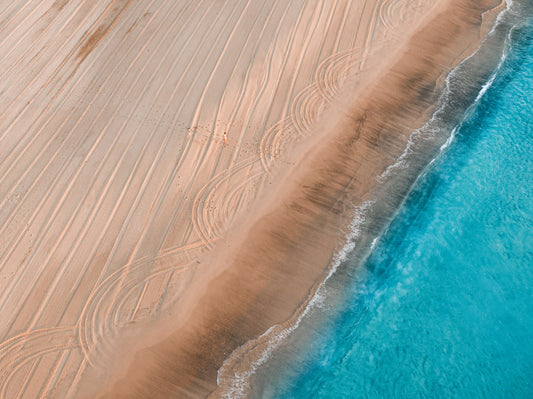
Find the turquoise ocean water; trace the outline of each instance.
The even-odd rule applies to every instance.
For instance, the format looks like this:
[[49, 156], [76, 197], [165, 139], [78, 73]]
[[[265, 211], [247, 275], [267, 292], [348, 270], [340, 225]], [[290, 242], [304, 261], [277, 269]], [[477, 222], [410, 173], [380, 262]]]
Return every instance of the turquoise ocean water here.
[[281, 398], [389, 398], [397, 397], [480, 398], [533, 398], [533, 23], [514, 31], [510, 53], [492, 84], [456, 131], [453, 142], [418, 181], [406, 202], [363, 266], [362, 277], [354, 280], [347, 298], [334, 316], [311, 332], [312, 338], [307, 345], [294, 349], [296, 361], [272, 371], [267, 381], [263, 381], [262, 396]]

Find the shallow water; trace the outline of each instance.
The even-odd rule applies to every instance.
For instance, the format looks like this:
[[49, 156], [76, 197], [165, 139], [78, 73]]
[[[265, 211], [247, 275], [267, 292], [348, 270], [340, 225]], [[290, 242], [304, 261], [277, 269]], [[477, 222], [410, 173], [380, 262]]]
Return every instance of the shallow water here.
[[278, 368], [261, 390], [263, 396], [284, 398], [431, 397], [533, 397], [533, 23], [526, 28], [515, 31], [511, 53], [494, 81], [463, 124], [458, 129], [451, 145], [418, 182], [401, 210], [364, 265], [362, 275], [353, 285], [339, 312], [312, 334], [314, 342], [303, 348], [283, 348], [287, 353], [298, 352], [292, 365], [282, 372]]

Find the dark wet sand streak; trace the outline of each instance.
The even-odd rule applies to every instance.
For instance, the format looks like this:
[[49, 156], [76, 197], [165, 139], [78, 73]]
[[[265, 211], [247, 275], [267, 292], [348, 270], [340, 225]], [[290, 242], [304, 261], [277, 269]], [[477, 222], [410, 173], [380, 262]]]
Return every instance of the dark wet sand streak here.
[[[101, 398], [139, 398], [204, 397], [216, 388], [217, 371], [234, 349], [265, 332], [270, 326], [290, 318], [296, 309], [309, 298], [310, 291], [324, 275], [324, 270], [342, 236], [343, 226], [347, 226], [353, 215], [353, 207], [370, 197], [377, 185], [376, 178], [403, 152], [409, 132], [416, 128], [433, 110], [436, 99], [442, 88], [440, 84], [442, 76], [468, 49], [467, 43], [477, 42], [482, 12], [496, 5], [494, 1], [452, 0], [414, 35], [391, 67], [383, 71], [380, 79], [373, 80], [358, 96], [347, 112], [340, 112], [321, 137], [319, 146], [315, 145], [297, 162], [290, 174], [280, 183], [276, 196], [261, 213], [250, 222], [240, 235], [235, 234], [232, 248], [223, 250], [213, 267], [224, 271], [211, 280], [200, 299], [193, 307], [188, 320], [163, 341], [137, 352], [125, 375]], [[409, 187], [405, 188], [391, 204], [398, 204]]]

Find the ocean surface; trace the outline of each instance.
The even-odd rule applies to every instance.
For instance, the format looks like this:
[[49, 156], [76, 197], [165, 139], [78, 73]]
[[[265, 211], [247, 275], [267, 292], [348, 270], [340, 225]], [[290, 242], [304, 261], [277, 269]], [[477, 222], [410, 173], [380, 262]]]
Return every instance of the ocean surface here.
[[329, 313], [326, 322], [302, 324], [292, 338], [279, 350], [286, 354], [275, 356], [258, 373], [253, 396], [280, 398], [533, 398], [533, 23], [513, 31], [508, 54], [492, 82], [454, 132], [453, 140], [419, 179], [399, 212], [351, 283], [348, 294], [339, 306], [329, 309], [326, 303], [318, 312]]

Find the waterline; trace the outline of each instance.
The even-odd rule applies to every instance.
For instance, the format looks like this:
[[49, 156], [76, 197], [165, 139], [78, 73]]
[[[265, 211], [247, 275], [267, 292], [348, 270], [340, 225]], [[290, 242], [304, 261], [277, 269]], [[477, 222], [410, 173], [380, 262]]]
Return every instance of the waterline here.
[[456, 132], [455, 139], [426, 175], [420, 179], [404, 206], [365, 264], [361, 279], [353, 283], [350, 295], [339, 314], [319, 331], [312, 332], [314, 343], [298, 361], [287, 362], [291, 371], [276, 377], [272, 367], [268, 376], [277, 386], [269, 386], [263, 375], [262, 397], [410, 397], [532, 397], [533, 348], [530, 337], [533, 332], [533, 242], [530, 235], [533, 230], [533, 114], [530, 106], [533, 102], [533, 30], [531, 26], [514, 31], [512, 49], [500, 72], [472, 112]]

